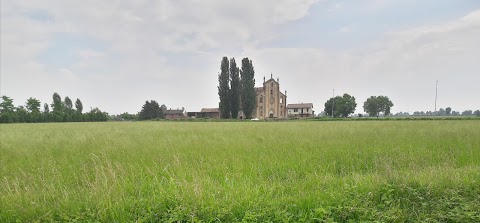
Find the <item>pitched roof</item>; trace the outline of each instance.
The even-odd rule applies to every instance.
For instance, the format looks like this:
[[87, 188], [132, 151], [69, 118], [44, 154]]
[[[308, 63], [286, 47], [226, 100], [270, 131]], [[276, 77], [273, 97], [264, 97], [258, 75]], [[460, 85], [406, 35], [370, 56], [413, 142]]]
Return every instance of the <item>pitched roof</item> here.
[[210, 113], [214, 113], [219, 112], [219, 108], [202, 108], [200, 112]]
[[288, 103], [287, 108], [294, 108], [292, 109], [299, 108], [313, 108], [313, 103], [301, 103], [299, 104], [289, 104]]
[[166, 114], [182, 114], [185, 112], [182, 108], [182, 110], [177, 110], [179, 109], [174, 110], [168, 109], [170, 110], [166, 110], [165, 113]]

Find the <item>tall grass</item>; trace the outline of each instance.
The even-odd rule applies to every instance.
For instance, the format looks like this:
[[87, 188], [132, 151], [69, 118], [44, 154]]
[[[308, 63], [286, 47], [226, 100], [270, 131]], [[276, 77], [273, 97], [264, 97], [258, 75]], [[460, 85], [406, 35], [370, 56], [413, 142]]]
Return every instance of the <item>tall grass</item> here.
[[445, 121], [337, 122], [170, 122], [31, 124], [0, 125], [1, 141], [0, 222], [25, 221], [87, 221], [116, 222], [215, 221], [355, 221], [374, 220], [396, 222], [415, 220], [465, 222], [480, 222], [480, 121]]

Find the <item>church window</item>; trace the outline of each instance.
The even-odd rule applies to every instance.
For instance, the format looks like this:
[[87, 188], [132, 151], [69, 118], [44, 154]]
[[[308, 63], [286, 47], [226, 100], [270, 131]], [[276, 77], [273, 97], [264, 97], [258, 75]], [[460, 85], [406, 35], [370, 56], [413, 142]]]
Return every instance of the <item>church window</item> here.
[[280, 97], [280, 103], [283, 103], [283, 97]]
[[263, 103], [263, 96], [260, 96], [260, 103]]
[[273, 91], [272, 88], [270, 93], [273, 94]]

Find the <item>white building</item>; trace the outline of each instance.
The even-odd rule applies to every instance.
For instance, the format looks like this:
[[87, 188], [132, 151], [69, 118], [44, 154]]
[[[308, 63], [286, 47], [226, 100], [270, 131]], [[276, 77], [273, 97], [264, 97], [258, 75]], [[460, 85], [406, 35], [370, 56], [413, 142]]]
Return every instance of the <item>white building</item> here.
[[297, 117], [299, 118], [314, 117], [313, 104], [311, 103], [301, 103], [299, 104], [288, 104], [287, 107], [288, 113], [288, 117], [291, 118]]

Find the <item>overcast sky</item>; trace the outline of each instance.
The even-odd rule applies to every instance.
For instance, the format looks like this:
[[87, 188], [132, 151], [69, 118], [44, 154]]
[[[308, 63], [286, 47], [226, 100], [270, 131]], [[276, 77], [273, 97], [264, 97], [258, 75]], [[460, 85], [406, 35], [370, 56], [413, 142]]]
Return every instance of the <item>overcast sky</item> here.
[[23, 105], [28, 97], [35, 97], [50, 104], [53, 92], [58, 92], [62, 97], [68, 96], [73, 100], [80, 97], [86, 109], [97, 107], [112, 114], [125, 112], [136, 113], [147, 99], [154, 100], [171, 108], [185, 107], [188, 111], [198, 111], [203, 107], [218, 107], [217, 84], [222, 56], [234, 57], [240, 66], [242, 58], [247, 57], [253, 61], [257, 86], [261, 86], [264, 76], [280, 78], [281, 91], [287, 90], [287, 103], [312, 102], [317, 112], [323, 110], [325, 101], [332, 96], [332, 88], [337, 96], [347, 92], [357, 98], [357, 113], [363, 112], [363, 102], [371, 95], [386, 95], [394, 102], [392, 113], [434, 110], [435, 81], [439, 80], [437, 108], [450, 106], [457, 111], [480, 109], [480, 0], [372, 0], [350, 1], [304, 0], [243, 0], [239, 1], [209, 0], [101, 0], [72, 1], [58, 0], [3, 0], [1, 4], [1, 94], [13, 97], [15, 105]]

